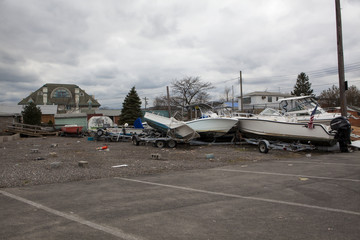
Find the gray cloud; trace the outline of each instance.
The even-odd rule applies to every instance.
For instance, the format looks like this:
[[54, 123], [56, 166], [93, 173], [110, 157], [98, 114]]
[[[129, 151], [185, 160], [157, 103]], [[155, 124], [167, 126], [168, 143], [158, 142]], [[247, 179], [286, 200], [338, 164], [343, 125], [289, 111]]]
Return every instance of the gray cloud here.
[[[200, 76], [202, 80], [213, 83], [215, 87], [211, 95], [215, 98], [222, 94], [225, 86], [230, 87], [238, 83], [239, 70], [243, 71], [244, 91], [249, 92], [260, 89], [291, 91], [298, 73], [337, 67], [335, 15], [335, 3], [327, 0], [295, 0], [291, 1], [273, 0], [249, 0], [243, 1], [229, 0], [219, 1], [213, 0], [185, 1], [108, 0], [72, 1], [42, 0], [13, 1], [0, 1], [0, 56], [0, 102], [17, 102], [46, 83], [55, 82], [77, 84], [87, 92], [96, 96], [103, 105], [116, 107], [120, 105], [131, 87], [135, 86], [141, 96], [152, 99], [161, 94], [165, 94], [165, 88], [175, 79], [179, 79], [185, 76]], [[343, 31], [345, 64], [359, 62], [360, 50], [359, 16], [360, 4], [353, 0], [342, 0]], [[317, 76], [310, 80], [318, 92], [338, 83], [337, 76], [324, 71], [322, 77]], [[360, 86], [359, 72], [353, 71], [346, 75], [349, 81]]]

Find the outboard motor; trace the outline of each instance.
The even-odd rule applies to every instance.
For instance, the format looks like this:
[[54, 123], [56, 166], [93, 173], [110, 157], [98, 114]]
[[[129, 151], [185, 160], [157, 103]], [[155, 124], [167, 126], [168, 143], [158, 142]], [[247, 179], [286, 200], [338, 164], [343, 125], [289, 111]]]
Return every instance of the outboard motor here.
[[341, 152], [348, 152], [348, 144], [351, 144], [350, 136], [351, 132], [351, 125], [348, 119], [342, 116], [333, 119], [330, 124], [331, 129], [335, 131], [336, 131], [336, 133], [335, 138], [338, 140]]

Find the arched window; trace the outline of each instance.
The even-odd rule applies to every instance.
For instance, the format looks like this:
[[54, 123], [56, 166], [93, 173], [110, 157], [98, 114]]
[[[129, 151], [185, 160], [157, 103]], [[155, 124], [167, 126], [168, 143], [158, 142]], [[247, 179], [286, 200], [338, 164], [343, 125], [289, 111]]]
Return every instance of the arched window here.
[[64, 88], [58, 88], [54, 90], [52, 96], [54, 98], [71, 98], [71, 94], [68, 89]]

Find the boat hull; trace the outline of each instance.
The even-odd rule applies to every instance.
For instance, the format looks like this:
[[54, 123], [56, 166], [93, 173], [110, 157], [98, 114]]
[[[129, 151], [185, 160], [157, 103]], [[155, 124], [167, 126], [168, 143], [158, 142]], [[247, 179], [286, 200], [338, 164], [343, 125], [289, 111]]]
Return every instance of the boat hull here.
[[81, 133], [83, 127], [81, 126], [63, 126], [65, 127], [61, 127], [61, 131], [68, 134], [77, 134]]
[[258, 119], [245, 118], [243, 119], [239, 119], [239, 128], [242, 136], [248, 138], [259, 138], [271, 140], [277, 140], [287, 142], [291, 142], [298, 141], [304, 143], [310, 143], [314, 145], [333, 145], [337, 142], [335, 138], [335, 134], [329, 132], [324, 125], [320, 124], [314, 124], [314, 128], [311, 129], [306, 126], [308, 125], [304, 123], [284, 122], [280, 122], [268, 120]]
[[212, 139], [216, 138], [221, 137], [229, 133], [235, 127], [238, 122], [238, 120], [233, 118], [201, 118], [203, 119], [198, 119], [186, 122], [185, 123], [190, 127], [196, 131], [198, 133], [199, 133], [202, 139]]
[[173, 118], [169, 118], [147, 112], [144, 117], [148, 124], [150, 126], [157, 130], [174, 138], [177, 138], [187, 140], [191, 140], [191, 139], [199, 137], [199, 134], [193, 129], [184, 123]]

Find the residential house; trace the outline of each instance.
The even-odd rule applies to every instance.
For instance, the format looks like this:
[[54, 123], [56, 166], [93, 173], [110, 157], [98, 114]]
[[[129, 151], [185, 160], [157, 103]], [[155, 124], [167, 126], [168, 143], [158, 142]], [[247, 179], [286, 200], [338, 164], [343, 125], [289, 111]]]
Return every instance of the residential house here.
[[[287, 97], [291, 97], [291, 95], [289, 94], [277, 92], [269, 92], [265, 91], [263, 92], [259, 91], [255, 91], [244, 95], [243, 100], [243, 107], [244, 111], [252, 111], [257, 110], [264, 109], [268, 107], [273, 108], [279, 108], [279, 100]], [[239, 98], [238, 103], [239, 110], [241, 110], [241, 98]]]
[[[22, 116], [23, 106], [17, 105], [0, 105], [0, 132], [4, 131], [9, 123], [21, 123], [22, 121]], [[55, 105], [41, 105], [37, 107], [39, 107], [42, 113], [41, 120], [41, 122], [46, 124], [50, 122], [50, 120], [53, 124], [55, 121], [55, 115], [57, 112], [57, 106]]]

